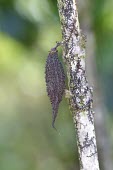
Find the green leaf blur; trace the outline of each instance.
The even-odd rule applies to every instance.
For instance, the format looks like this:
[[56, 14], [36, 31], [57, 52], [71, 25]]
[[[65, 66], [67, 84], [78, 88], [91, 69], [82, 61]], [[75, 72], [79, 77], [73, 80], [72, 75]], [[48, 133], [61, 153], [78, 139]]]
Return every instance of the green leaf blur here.
[[[60, 105], [59, 111], [56, 123], [57, 132], [51, 127], [52, 117], [52, 111], [50, 102], [46, 92], [45, 79], [45, 64], [48, 52], [54, 46], [56, 42], [61, 40], [61, 32], [56, 0], [0, 0], [0, 170], [71, 170], [78, 169], [78, 162], [77, 149], [75, 141], [75, 137], [74, 126], [72, 120], [72, 116], [69, 110], [67, 102], [64, 98]], [[112, 1], [110, 0], [109, 2], [104, 0], [104, 9], [102, 2], [95, 1], [89, 5], [93, 8], [90, 12], [92, 16], [92, 28], [94, 31], [96, 38], [96, 59], [98, 68], [103, 84], [103, 88], [106, 94], [106, 104], [111, 114], [113, 111], [113, 94], [110, 93], [110, 86], [112, 89], [113, 81], [113, 71], [112, 67], [113, 59], [113, 18]]]

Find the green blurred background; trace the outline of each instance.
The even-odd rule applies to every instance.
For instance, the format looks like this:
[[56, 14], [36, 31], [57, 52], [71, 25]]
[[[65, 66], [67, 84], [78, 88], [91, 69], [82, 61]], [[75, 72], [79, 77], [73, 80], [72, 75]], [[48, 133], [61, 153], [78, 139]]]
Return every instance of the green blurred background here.
[[[0, 170], [75, 170], [79, 169], [74, 127], [72, 120], [72, 116], [69, 110], [67, 102], [64, 98], [60, 105], [59, 112], [56, 122], [56, 126], [60, 134], [55, 131], [51, 126], [51, 106], [46, 92], [45, 79], [45, 64], [48, 52], [55, 44], [55, 42], [61, 40], [61, 32], [56, 0], [0, 0]], [[104, 105], [110, 118], [108, 123], [109, 125], [109, 133], [111, 142], [113, 143], [112, 129], [113, 125], [113, 95], [112, 91], [113, 85], [113, 9], [113, 0], [98, 0], [91, 2], [87, 0], [85, 4], [83, 2], [79, 2], [80, 15], [81, 26], [86, 32], [89, 28], [88, 24], [84, 27], [84, 23], [87, 22], [87, 10], [90, 17], [90, 29], [93, 33], [95, 38], [95, 61], [97, 69], [98, 79], [101, 83], [102, 94], [105, 102]]]

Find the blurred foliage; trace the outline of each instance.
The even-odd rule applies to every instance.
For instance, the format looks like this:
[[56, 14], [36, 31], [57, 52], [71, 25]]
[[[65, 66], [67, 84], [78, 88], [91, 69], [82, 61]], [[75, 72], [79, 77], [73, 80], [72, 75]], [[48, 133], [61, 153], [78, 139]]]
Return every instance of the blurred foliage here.
[[112, 97], [113, 99], [113, 93], [111, 93], [111, 91], [113, 84], [113, 65], [112, 67], [113, 59], [113, 16], [113, 9], [112, 11], [113, 1], [111, 0], [107, 1], [105, 0], [101, 0], [99, 1], [95, 1], [98, 3], [94, 3], [91, 7], [92, 7], [92, 25], [95, 33], [96, 41], [96, 52], [98, 69], [100, 73], [101, 78], [103, 87], [103, 90], [105, 94], [106, 98], [105, 98], [108, 109], [111, 112], [113, 112], [113, 102]]
[[[0, 0], [0, 117], [1, 115], [0, 124], [0, 170], [56, 170], [71, 170], [78, 169], [78, 160], [75, 141], [75, 135], [72, 121], [72, 117], [65, 99], [61, 102], [56, 125], [58, 132], [54, 131], [51, 126], [51, 106], [46, 91], [44, 75], [45, 69], [45, 64], [48, 52], [55, 44], [55, 42], [61, 40], [61, 33], [56, 0], [23, 0]], [[113, 72], [112, 68], [113, 56], [113, 21], [112, 0], [106, 1], [93, 1], [90, 5], [92, 9], [90, 12], [92, 16], [92, 26], [96, 37], [97, 49], [97, 63], [103, 85], [106, 95], [106, 102], [112, 113], [113, 107], [112, 103], [113, 94], [111, 93], [111, 89], [113, 82], [112, 76]]]

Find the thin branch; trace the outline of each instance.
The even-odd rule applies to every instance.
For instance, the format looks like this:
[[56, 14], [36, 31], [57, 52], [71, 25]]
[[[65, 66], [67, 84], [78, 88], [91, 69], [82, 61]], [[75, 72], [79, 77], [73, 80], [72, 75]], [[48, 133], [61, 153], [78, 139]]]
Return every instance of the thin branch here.
[[69, 100], [73, 115], [73, 121], [75, 125], [76, 133], [77, 137], [78, 153], [79, 151], [80, 169], [83, 170], [99, 170], [99, 167], [97, 151], [96, 140], [94, 126], [94, 113], [92, 107], [92, 101], [93, 103], [92, 94], [92, 88], [90, 88], [86, 77], [85, 68], [85, 59], [86, 55], [85, 50], [85, 39], [83, 35], [81, 33], [79, 24], [77, 8], [75, 0], [58, 0], [58, 7], [61, 25], [63, 42], [64, 46], [63, 47], [63, 54], [65, 62], [66, 62], [68, 79], [69, 84], [69, 88], [71, 95]]

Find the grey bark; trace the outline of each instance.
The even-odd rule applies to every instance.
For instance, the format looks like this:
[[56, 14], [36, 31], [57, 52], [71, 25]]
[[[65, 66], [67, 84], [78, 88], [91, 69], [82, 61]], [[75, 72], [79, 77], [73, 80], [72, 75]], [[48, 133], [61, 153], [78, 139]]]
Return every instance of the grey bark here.
[[90, 8], [92, 3], [91, 1], [87, 1], [87, 3], [83, 1], [77, 1], [79, 6], [79, 11], [81, 18], [81, 24], [82, 28], [87, 36], [87, 53], [86, 66], [87, 64], [86, 70], [88, 78], [90, 84], [93, 85], [94, 91], [94, 109], [96, 114], [94, 115], [95, 119], [95, 127], [97, 131], [96, 132], [98, 148], [98, 151], [100, 159], [100, 168], [102, 168], [104, 170], [113, 170], [112, 151], [112, 143], [108, 125], [109, 123], [108, 115], [109, 115], [104, 101], [102, 87], [101, 80], [97, 71], [96, 62], [96, 52], [95, 54], [96, 48], [96, 44], [94, 30], [92, 30], [92, 20], [91, 11], [88, 9]]
[[87, 62], [89, 66], [90, 64], [90, 68], [88, 68], [88, 76], [90, 80], [91, 84], [93, 84], [94, 90], [94, 108], [96, 113], [98, 113], [99, 114], [95, 114], [95, 127], [97, 130], [97, 134], [96, 132], [97, 138], [98, 147], [99, 151], [99, 155], [101, 159], [101, 166], [103, 170], [113, 170], [112, 152], [112, 148], [111, 143], [110, 134], [108, 130], [108, 121], [109, 121], [107, 116], [108, 114], [108, 112], [105, 106], [103, 96], [102, 94], [101, 83], [96, 71], [97, 70], [96, 67], [95, 54], [94, 50], [95, 44], [94, 36], [92, 32], [90, 30], [88, 33], [88, 45], [91, 50], [91, 51], [86, 52], [88, 53], [88, 57]]
[[85, 50], [85, 39], [83, 35], [81, 33], [79, 24], [77, 8], [75, 0], [58, 0], [58, 7], [61, 25], [63, 42], [63, 54], [64, 58], [67, 68], [67, 72], [70, 95], [70, 99], [69, 99], [72, 112], [73, 116], [73, 121], [75, 126], [77, 138], [77, 143], [79, 155], [80, 165], [80, 169], [83, 170], [99, 170], [98, 156], [97, 152], [96, 139], [94, 125], [94, 113], [92, 107], [93, 100], [92, 97], [92, 89], [89, 85], [87, 80], [85, 68], [85, 59], [86, 55]]

